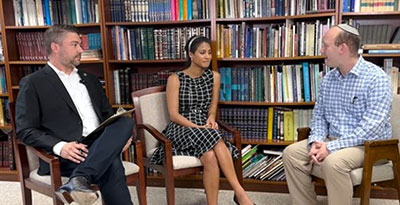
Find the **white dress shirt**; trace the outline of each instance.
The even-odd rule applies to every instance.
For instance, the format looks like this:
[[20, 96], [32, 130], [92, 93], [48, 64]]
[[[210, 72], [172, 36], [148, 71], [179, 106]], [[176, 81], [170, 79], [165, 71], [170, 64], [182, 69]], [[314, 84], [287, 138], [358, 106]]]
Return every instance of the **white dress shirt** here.
[[[78, 73], [78, 69], [74, 68], [72, 72], [69, 75], [58, 69], [53, 65], [49, 62], [47, 63], [56, 73], [58, 77], [59, 77], [70, 96], [77, 110], [82, 121], [83, 126], [82, 135], [86, 136], [92, 131], [99, 125], [99, 120], [95, 112], [87, 89], [85, 85], [81, 83], [81, 79]], [[60, 156], [62, 147], [68, 142], [62, 141], [53, 146], [53, 151], [55, 154]]]

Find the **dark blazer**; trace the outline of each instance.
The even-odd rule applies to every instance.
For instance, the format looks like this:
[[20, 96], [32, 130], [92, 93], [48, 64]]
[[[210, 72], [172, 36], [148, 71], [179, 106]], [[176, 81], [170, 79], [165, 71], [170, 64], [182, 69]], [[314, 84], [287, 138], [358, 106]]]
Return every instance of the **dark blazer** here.
[[[20, 82], [20, 88], [16, 103], [16, 121], [17, 135], [22, 142], [31, 146], [42, 149], [49, 153], [53, 153], [53, 146], [62, 141], [70, 142], [75, 141], [81, 138], [83, 128], [82, 121], [72, 100], [62, 82], [52, 68], [48, 64], [42, 69], [24, 77]], [[95, 76], [82, 71], [77, 71], [87, 89], [90, 97], [96, 114], [100, 122], [103, 121], [113, 114], [112, 108], [99, 81]], [[44, 162], [40, 160], [39, 174], [45, 174], [49, 173], [49, 166]]]

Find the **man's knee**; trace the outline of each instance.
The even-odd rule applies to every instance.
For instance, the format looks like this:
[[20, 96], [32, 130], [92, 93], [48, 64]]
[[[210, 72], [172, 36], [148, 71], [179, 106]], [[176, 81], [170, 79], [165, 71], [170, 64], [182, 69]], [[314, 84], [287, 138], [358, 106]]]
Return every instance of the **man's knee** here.
[[321, 169], [325, 175], [331, 176], [330, 175], [332, 174], [326, 174], [328, 173], [332, 173], [337, 172], [344, 173], [348, 172], [348, 171], [345, 166], [346, 162], [344, 159], [337, 157], [336, 157], [333, 155], [328, 155], [323, 161], [320, 166], [321, 166]]

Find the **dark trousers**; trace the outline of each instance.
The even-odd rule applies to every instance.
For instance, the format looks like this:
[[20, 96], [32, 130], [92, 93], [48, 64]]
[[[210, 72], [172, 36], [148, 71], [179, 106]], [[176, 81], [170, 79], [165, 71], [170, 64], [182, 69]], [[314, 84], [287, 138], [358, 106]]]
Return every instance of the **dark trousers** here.
[[133, 126], [133, 120], [127, 117], [123, 117], [105, 128], [102, 134], [90, 146], [88, 155], [85, 161], [80, 164], [74, 163], [68, 160], [62, 160], [61, 165], [62, 175], [71, 177], [80, 176], [84, 176], [92, 183], [98, 184], [103, 198], [106, 204], [117, 204], [119, 205], [132, 204], [127, 184], [123, 166], [120, 157], [121, 152], [128, 139], [132, 136]]

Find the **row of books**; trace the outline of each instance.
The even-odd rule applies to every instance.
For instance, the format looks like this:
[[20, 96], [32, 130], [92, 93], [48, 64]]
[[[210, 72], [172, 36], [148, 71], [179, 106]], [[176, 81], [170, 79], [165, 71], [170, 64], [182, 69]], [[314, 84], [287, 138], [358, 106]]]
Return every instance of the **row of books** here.
[[398, 44], [400, 43], [400, 26], [398, 26], [391, 24], [366, 24], [365, 22], [352, 19], [348, 19], [348, 24], [352, 25], [357, 28], [360, 34], [361, 38], [361, 43], [362, 45], [369, 44], [387, 44], [391, 43]]
[[[44, 42], [44, 32], [16, 32], [16, 38], [19, 54], [19, 58], [23, 61], [34, 61], [47, 60], [48, 56], [47, 55], [47, 51]], [[82, 48], [86, 51], [91, 50], [95, 50], [100, 51], [102, 46], [101, 41], [101, 37], [100, 33], [90, 33], [82, 35]], [[82, 55], [82, 59], [86, 59], [84, 55]]]
[[343, 0], [343, 12], [378, 12], [395, 11], [399, 11], [400, 5], [399, 0]]
[[4, 94], [8, 93], [7, 85], [6, 80], [6, 71], [4, 66], [0, 66], [0, 94]]
[[311, 56], [321, 55], [320, 51], [322, 46], [322, 37], [334, 23], [334, 17], [330, 17], [324, 23], [317, 19], [314, 23], [310, 22], [300, 22], [279, 24], [257, 25], [247, 24], [246, 22], [242, 22], [242, 24], [235, 24], [225, 25], [219, 24], [217, 27], [217, 44], [218, 48], [217, 52], [217, 56], [221, 58], [227, 57], [240, 58], [247, 57], [245, 58], [277, 57]]
[[3, 141], [0, 141], [0, 167], [5, 167], [10, 168], [10, 162], [11, 164], [13, 159], [12, 150], [10, 144], [11, 143], [7, 140]]
[[335, 0], [322, 0], [318, 1], [312, 0], [220, 0], [219, 2], [217, 14], [219, 18], [248, 18], [261, 17], [302, 15], [310, 13], [323, 12], [328, 10], [335, 9]]
[[114, 81], [114, 95], [116, 104], [131, 104], [132, 102], [131, 96], [131, 92], [154, 86], [162, 85], [166, 85], [169, 76], [173, 71], [165, 70], [154, 73], [134, 73], [132, 68], [127, 67], [122, 69], [117, 69], [113, 71]]
[[114, 22], [145, 22], [168, 21], [186, 20], [199, 19], [209, 19], [209, 0], [110, 0], [111, 20]]
[[[302, 127], [309, 127], [312, 116], [312, 109], [292, 109], [280, 107], [258, 108], [224, 108], [220, 108], [220, 119], [241, 131], [242, 140], [243, 139], [253, 140], [251, 139], [274, 141], [297, 141], [297, 128]], [[228, 133], [223, 133], [224, 135], [229, 137]]]
[[316, 64], [305, 63], [294, 65], [270, 65], [252, 68], [248, 67], [241, 68], [237, 67], [226, 67], [220, 68], [221, 79], [220, 101], [247, 101], [270, 102], [307, 102], [316, 101], [318, 94], [318, 89], [323, 76], [328, 72], [330, 68]]
[[277, 150], [261, 149], [258, 145], [252, 146], [253, 145], [248, 145], [242, 149], [242, 158], [243, 178], [249, 178], [262, 180], [277, 181], [283, 181], [286, 179], [283, 165], [282, 154], [282, 150]]
[[210, 37], [210, 27], [189, 27], [167, 28], [158, 29], [149, 27], [145, 28], [136, 28], [132, 29], [119, 26], [112, 27], [112, 36], [114, 52], [114, 59], [120, 60], [155, 59], [184, 59], [187, 55], [184, 48], [188, 39], [193, 35]]
[[59, 24], [71, 24], [94, 23], [99, 23], [100, 16], [99, 11], [99, 5], [98, 0], [13, 0], [13, 4], [15, 20], [15, 26], [37, 26]]

